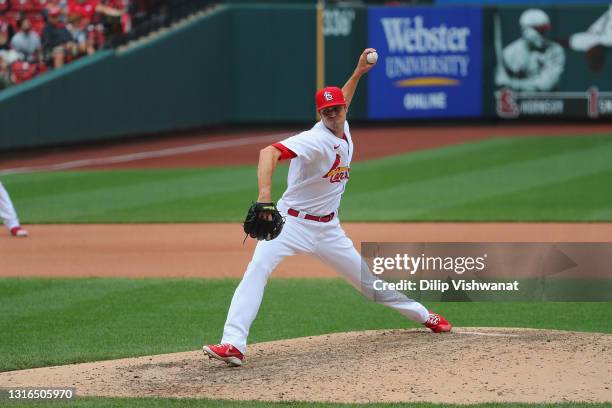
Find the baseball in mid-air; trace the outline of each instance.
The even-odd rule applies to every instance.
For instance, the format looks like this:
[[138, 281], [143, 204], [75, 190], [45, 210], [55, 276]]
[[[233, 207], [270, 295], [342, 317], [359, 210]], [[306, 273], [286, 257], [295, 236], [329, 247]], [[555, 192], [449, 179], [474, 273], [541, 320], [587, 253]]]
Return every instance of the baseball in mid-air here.
[[377, 52], [374, 51], [367, 54], [367, 62], [370, 64], [374, 64], [376, 63], [378, 59], [378, 55]]

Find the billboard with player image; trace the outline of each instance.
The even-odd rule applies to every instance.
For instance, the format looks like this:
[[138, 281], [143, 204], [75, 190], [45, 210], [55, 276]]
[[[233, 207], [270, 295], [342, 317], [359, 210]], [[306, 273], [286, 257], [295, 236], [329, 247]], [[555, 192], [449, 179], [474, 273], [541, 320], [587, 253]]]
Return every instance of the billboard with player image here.
[[555, 117], [596, 118], [612, 116], [612, 57], [607, 56], [612, 46], [612, 5], [604, 7], [596, 6], [541, 8], [507, 8], [488, 11], [491, 23], [492, 41], [488, 49], [494, 53], [494, 71], [491, 76], [494, 100], [487, 103], [487, 111], [494, 107], [494, 114], [503, 118], [536, 117]]
[[482, 71], [482, 9], [476, 8], [375, 7], [368, 8], [368, 44], [377, 50], [379, 56], [378, 67], [368, 74], [368, 118], [375, 119], [479, 117], [482, 113], [481, 95]]

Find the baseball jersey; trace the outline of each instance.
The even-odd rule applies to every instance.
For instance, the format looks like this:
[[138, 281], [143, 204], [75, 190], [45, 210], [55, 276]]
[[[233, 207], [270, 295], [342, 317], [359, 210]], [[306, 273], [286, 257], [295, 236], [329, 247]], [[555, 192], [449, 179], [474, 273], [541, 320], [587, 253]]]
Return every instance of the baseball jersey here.
[[565, 52], [561, 46], [555, 42], [551, 42], [545, 51], [541, 52], [530, 50], [529, 46], [523, 38], [519, 38], [507, 46], [503, 51], [503, 60], [505, 65], [512, 75], [518, 78], [511, 78], [508, 87], [518, 91], [548, 91], [553, 89], [557, 84], [565, 68]]
[[320, 121], [309, 130], [283, 140], [279, 144], [292, 151], [296, 156], [290, 163], [287, 184], [287, 188], [278, 204], [279, 209], [286, 212], [290, 208], [313, 215], [322, 216], [338, 211], [342, 194], [349, 179], [350, 165], [353, 152], [353, 145], [347, 120], [344, 125], [344, 139], [338, 138]]

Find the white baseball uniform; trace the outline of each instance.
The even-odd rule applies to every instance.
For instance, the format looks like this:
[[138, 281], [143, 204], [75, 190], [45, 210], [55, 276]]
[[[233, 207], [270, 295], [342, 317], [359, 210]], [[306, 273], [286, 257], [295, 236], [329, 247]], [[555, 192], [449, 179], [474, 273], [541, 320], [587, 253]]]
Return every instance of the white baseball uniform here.
[[5, 225], [9, 230], [21, 226], [15, 210], [12, 202], [8, 193], [0, 181], [0, 217], [3, 221]]
[[[255, 318], [261, 303], [268, 277], [284, 258], [296, 254], [311, 254], [332, 267], [355, 287], [371, 298], [373, 293], [367, 293], [375, 279], [371, 273], [362, 274], [362, 266], [367, 272], [367, 266], [339, 224], [338, 211], [341, 198], [348, 181], [353, 148], [348, 122], [344, 121], [344, 139], [337, 138], [321, 121], [311, 129], [286, 139], [275, 145], [279, 150], [292, 152], [296, 156], [291, 160], [288, 176], [288, 186], [277, 206], [282, 215], [286, 217], [286, 222], [280, 235], [275, 240], [259, 242], [243, 277], [233, 296], [224, 329], [222, 343], [230, 343], [244, 354], [250, 327]], [[382, 303], [395, 309], [410, 319], [423, 324], [429, 317], [428, 311], [423, 305], [395, 291], [393, 295]]]
[[571, 48], [576, 51], [587, 51], [591, 48], [600, 45], [607, 47], [612, 47], [612, 5], [610, 5], [608, 10], [592, 24], [586, 32], [581, 32], [571, 35], [569, 44]]

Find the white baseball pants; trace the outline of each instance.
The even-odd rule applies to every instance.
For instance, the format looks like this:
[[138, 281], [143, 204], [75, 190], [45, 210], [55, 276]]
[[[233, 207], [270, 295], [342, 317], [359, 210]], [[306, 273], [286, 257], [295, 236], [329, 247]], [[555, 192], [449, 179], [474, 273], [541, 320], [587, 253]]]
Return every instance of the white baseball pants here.
[[20, 226], [18, 218], [12, 202], [8, 193], [0, 181], [0, 217], [3, 221], [6, 227], [10, 229]]
[[[312, 221], [286, 215], [286, 222], [280, 235], [272, 241], [260, 241], [257, 245], [252, 258], [242, 279], [233, 296], [224, 328], [222, 343], [230, 343], [244, 354], [250, 327], [256, 316], [261, 303], [268, 278], [280, 262], [286, 257], [298, 254], [312, 254], [332, 267], [352, 285], [371, 299], [373, 293], [366, 293], [376, 278], [370, 273], [361, 274], [363, 265], [369, 273], [360, 255], [341, 227], [337, 218], [327, 223]], [[423, 324], [428, 318], [429, 314], [427, 309], [419, 303], [398, 292], [381, 303], [391, 307], [410, 319]]]

